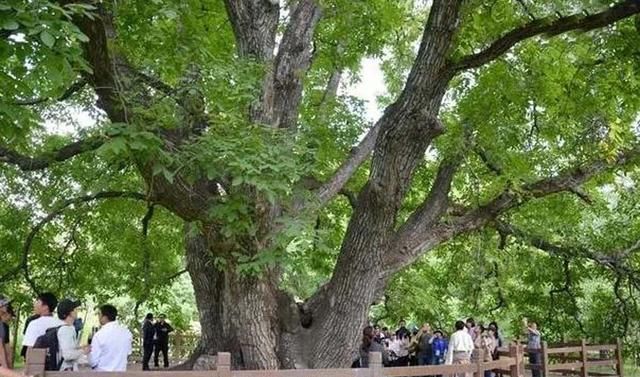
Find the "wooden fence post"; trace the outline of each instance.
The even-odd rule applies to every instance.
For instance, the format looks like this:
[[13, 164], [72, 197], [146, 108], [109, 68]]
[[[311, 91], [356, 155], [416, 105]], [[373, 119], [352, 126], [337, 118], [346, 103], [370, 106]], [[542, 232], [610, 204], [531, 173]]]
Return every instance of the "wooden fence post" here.
[[514, 359], [514, 363], [510, 367], [510, 377], [522, 377], [524, 373], [524, 360], [522, 350], [522, 346], [516, 342], [512, 342], [509, 346], [509, 357]]
[[230, 365], [231, 361], [230, 357], [230, 353], [224, 352], [218, 352], [217, 355], [216, 365], [217, 373], [217, 377], [231, 377], [231, 372]]
[[45, 373], [45, 369], [46, 349], [29, 348], [27, 352], [27, 359], [25, 371], [25, 374], [29, 376], [34, 376], [38, 375], [42, 377]]
[[617, 338], [616, 342], [617, 346], [615, 351], [616, 361], [616, 370], [618, 377], [624, 377], [624, 363], [622, 349], [623, 345], [621, 339]]
[[383, 376], [382, 365], [382, 357], [380, 352], [372, 352], [370, 353], [369, 354], [369, 361], [370, 377], [381, 377]]
[[583, 339], [581, 339], [581, 360], [582, 364], [581, 371], [581, 377], [588, 377], [588, 370], [587, 363], [588, 361], [586, 345], [586, 341], [583, 337]]
[[549, 375], [549, 362], [548, 349], [548, 345], [546, 341], [542, 341], [542, 349], [537, 351], [541, 352], [541, 357], [539, 357], [541, 370], [544, 377], [548, 377]]

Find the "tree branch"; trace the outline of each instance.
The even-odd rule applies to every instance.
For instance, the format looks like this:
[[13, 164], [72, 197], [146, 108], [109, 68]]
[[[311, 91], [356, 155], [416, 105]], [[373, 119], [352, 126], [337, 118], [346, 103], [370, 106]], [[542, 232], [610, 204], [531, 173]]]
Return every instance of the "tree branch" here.
[[89, 137], [89, 138], [77, 141], [50, 152], [43, 153], [42, 155], [35, 157], [26, 156], [0, 145], [0, 162], [16, 165], [23, 171], [33, 171], [45, 169], [54, 163], [65, 161], [85, 152], [95, 150], [104, 144], [105, 140], [101, 137]]
[[[91, 67], [93, 72], [86, 74], [87, 81], [94, 89], [98, 97], [97, 106], [103, 110], [112, 122], [126, 123], [128, 120], [127, 107], [123, 96], [123, 84], [119, 77], [118, 68], [124, 64], [123, 60], [112, 54], [109, 49], [109, 40], [115, 38], [115, 32], [112, 22], [112, 16], [101, 3], [96, 3], [98, 17], [75, 16], [73, 20], [74, 24], [89, 38], [88, 42], [83, 44], [85, 58]], [[62, 4], [70, 1], [60, 0]]]
[[381, 126], [381, 122], [377, 122], [367, 133], [358, 146], [352, 149], [350, 154], [329, 180], [317, 190], [317, 196], [320, 206], [324, 206], [338, 194], [361, 165], [370, 155], [375, 145], [378, 134]]
[[481, 52], [464, 57], [455, 64], [455, 70], [458, 71], [479, 67], [497, 58], [507, 51], [516, 44], [526, 39], [539, 35], [545, 34], [549, 36], [554, 36], [566, 32], [574, 30], [588, 31], [606, 26], [631, 16], [640, 12], [640, 3], [636, 0], [625, 0], [599, 13], [588, 15], [581, 13], [555, 19], [555, 20], [550, 17], [534, 20], [522, 26], [510, 31], [494, 42], [487, 48]]
[[135, 192], [121, 191], [107, 191], [90, 195], [86, 195], [65, 200], [56, 206], [54, 210], [36, 224], [31, 230], [26, 239], [23, 249], [21, 263], [17, 266], [0, 277], [0, 282], [12, 279], [22, 269], [25, 279], [34, 292], [39, 292], [39, 289], [35, 282], [32, 278], [29, 271], [28, 257], [34, 240], [38, 232], [47, 224], [59, 216], [69, 207], [73, 205], [92, 201], [102, 199], [122, 198], [147, 201], [147, 197], [143, 194]]
[[[82, 90], [87, 84], [87, 79], [81, 79], [73, 84], [59, 97], [54, 100], [58, 101], [62, 101], [66, 100], [76, 93]], [[21, 106], [30, 106], [39, 104], [51, 101], [53, 99], [46, 97], [44, 98], [40, 98], [24, 100], [17, 100], [12, 102], [11, 104]]]
[[618, 270], [622, 272], [631, 272], [623, 264], [633, 255], [640, 250], [640, 240], [630, 247], [625, 249], [611, 251], [606, 253], [594, 251], [583, 247], [573, 246], [568, 247], [550, 242], [541, 237], [529, 233], [512, 225], [500, 221], [496, 221], [495, 226], [498, 231], [504, 234], [508, 234], [538, 249], [548, 252], [549, 254], [564, 258], [583, 258], [588, 259], [596, 263], [614, 270]]
[[458, 170], [462, 161], [462, 156], [457, 156], [448, 160], [443, 160], [440, 164], [437, 174], [430, 191], [421, 205], [416, 209], [402, 226], [398, 230], [393, 244], [401, 244], [407, 242], [406, 239], [427, 232], [441, 217], [447, 211], [449, 200], [448, 196], [451, 189], [451, 185], [455, 174]]
[[225, 0], [225, 4], [228, 16], [233, 29], [236, 41], [236, 47], [240, 56], [245, 57], [254, 57], [261, 61], [268, 61], [272, 59], [275, 45], [275, 38], [278, 24], [279, 14], [279, 2], [268, 0]]
[[636, 147], [622, 153], [613, 161], [600, 160], [561, 172], [555, 176], [524, 185], [517, 190], [507, 189], [489, 202], [474, 209], [469, 209], [462, 215], [437, 224], [426, 231], [421, 233], [416, 232], [403, 237], [388, 254], [385, 263], [384, 278], [388, 277], [396, 271], [412, 263], [426, 251], [458, 235], [481, 228], [506, 211], [517, 207], [533, 199], [545, 197], [559, 192], [568, 191], [592, 178], [598, 174], [626, 165], [640, 156], [640, 148]]
[[[626, 277], [632, 284], [637, 284], [640, 278], [639, 272], [628, 265], [628, 260], [636, 253], [640, 250], [640, 240], [636, 241], [633, 245], [625, 249], [606, 252], [595, 251], [581, 246], [566, 246], [550, 242], [541, 237], [526, 232], [512, 225], [498, 221], [494, 223], [500, 233], [512, 235], [520, 241], [555, 256], [563, 258], [564, 262], [564, 267], [565, 281], [563, 287], [555, 289], [550, 292], [552, 299], [555, 294], [562, 293], [566, 293], [572, 304], [577, 311], [577, 303], [571, 289], [572, 283], [569, 268], [569, 260], [577, 258], [583, 258], [591, 261], [611, 271], [615, 277], [614, 292], [622, 307], [625, 320], [624, 330], [626, 333], [628, 326], [628, 314], [626, 306], [627, 304], [620, 291], [620, 286], [622, 279]], [[584, 328], [580, 319], [576, 313], [574, 313], [574, 319], [578, 324], [584, 334]]]
[[500, 166], [493, 161], [491, 159], [488, 155], [486, 151], [476, 146], [475, 148], [474, 146], [474, 151], [485, 165], [486, 165], [488, 169], [494, 173], [499, 176], [503, 174], [504, 172], [501, 166]]
[[321, 16], [321, 10], [316, 0], [300, 0], [296, 5], [288, 25], [283, 35], [274, 64], [273, 108], [272, 112], [273, 116], [272, 125], [281, 128], [291, 128], [296, 126], [302, 97], [302, 90], [304, 74], [310, 67], [312, 55], [312, 40], [316, 26]]

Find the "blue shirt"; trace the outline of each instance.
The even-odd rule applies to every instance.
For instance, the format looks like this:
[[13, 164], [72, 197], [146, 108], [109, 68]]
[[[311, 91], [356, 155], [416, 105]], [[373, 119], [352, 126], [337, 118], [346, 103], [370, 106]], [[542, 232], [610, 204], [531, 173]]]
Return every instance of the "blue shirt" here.
[[447, 350], [447, 342], [445, 339], [441, 338], [437, 338], [435, 339], [434, 339], [432, 344], [434, 357], [439, 358], [444, 358], [446, 354]]

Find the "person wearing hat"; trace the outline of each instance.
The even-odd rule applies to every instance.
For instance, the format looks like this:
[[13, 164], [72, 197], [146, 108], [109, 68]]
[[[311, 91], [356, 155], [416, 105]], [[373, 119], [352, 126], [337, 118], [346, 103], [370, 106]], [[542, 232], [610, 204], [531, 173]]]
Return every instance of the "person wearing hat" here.
[[63, 321], [63, 325], [58, 330], [57, 334], [59, 346], [59, 355], [62, 361], [60, 367], [60, 371], [78, 371], [78, 359], [83, 355], [87, 353], [88, 349], [78, 347], [77, 333], [73, 322], [78, 318], [77, 309], [81, 304], [79, 301], [74, 301], [70, 299], [63, 299], [58, 305], [58, 318]]
[[12, 362], [13, 360], [11, 347], [9, 346], [10, 340], [10, 329], [8, 323], [15, 315], [13, 309], [9, 300], [0, 296], [0, 365], [9, 369], [12, 369]]

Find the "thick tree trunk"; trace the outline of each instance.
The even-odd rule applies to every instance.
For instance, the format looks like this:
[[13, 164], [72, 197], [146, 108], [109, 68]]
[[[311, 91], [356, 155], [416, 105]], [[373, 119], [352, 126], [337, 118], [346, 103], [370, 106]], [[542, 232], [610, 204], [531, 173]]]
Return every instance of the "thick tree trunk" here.
[[210, 235], [201, 235], [187, 228], [186, 235], [186, 244], [187, 268], [191, 277], [199, 312], [202, 331], [200, 348], [197, 352], [212, 355], [218, 352], [231, 352], [234, 367], [241, 369], [263, 369], [294, 368], [297, 357], [292, 354], [298, 345], [296, 335], [300, 330], [298, 310], [292, 300], [276, 288], [276, 271], [267, 271], [258, 276], [245, 276], [237, 273], [234, 266], [216, 264], [214, 255], [220, 255], [216, 251], [216, 239]]

